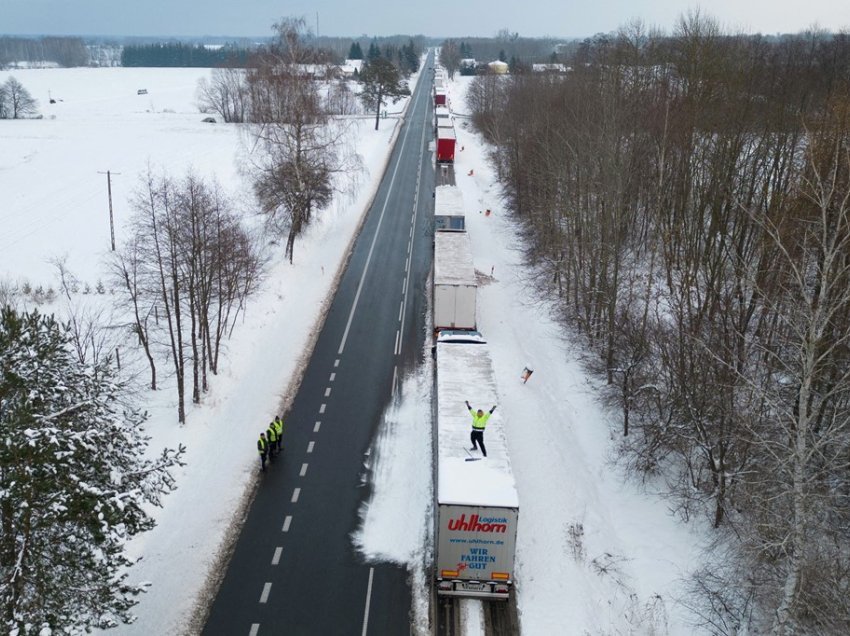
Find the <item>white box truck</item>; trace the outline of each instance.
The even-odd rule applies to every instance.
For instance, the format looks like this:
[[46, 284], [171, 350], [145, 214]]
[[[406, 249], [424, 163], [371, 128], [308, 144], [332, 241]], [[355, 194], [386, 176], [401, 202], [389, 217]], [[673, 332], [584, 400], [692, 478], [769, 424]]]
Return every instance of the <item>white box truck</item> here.
[[445, 332], [440, 334], [436, 345], [435, 490], [435, 583], [438, 595], [500, 600], [509, 599], [514, 583], [514, 563], [519, 511], [519, 503], [500, 412], [498, 408], [489, 419], [484, 435], [487, 457], [469, 450], [471, 419], [464, 402], [469, 401], [473, 408], [488, 410], [499, 401], [488, 347], [478, 332]]
[[433, 315], [433, 326], [435, 331], [446, 329], [476, 329], [476, 301], [477, 283], [468, 234], [464, 232], [435, 232], [434, 241]]

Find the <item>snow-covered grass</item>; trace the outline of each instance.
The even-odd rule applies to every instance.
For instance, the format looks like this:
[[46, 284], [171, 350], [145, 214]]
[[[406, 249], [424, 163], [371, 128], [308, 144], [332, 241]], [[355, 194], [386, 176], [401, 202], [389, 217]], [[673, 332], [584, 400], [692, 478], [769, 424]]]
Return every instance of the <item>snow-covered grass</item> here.
[[[703, 530], [684, 527], [671, 516], [661, 500], [628, 483], [609, 455], [616, 441], [609, 418], [596, 402], [597, 389], [578, 365], [578, 352], [529, 296], [513, 230], [500, 205], [481, 141], [458, 120], [457, 178], [464, 195], [476, 267], [487, 282], [479, 290], [479, 326], [490, 342], [501, 398], [498, 422], [504, 423], [521, 505], [516, 576], [521, 623], [525, 635], [580, 633], [689, 634], [686, 614], [674, 603], [682, 578], [696, 563]], [[0, 121], [0, 228], [0, 280], [29, 281], [32, 285], [57, 286], [52, 259], [66, 255], [68, 268], [92, 286], [105, 277], [104, 258], [110, 249], [105, 170], [113, 171], [112, 190], [118, 242], [127, 233], [128, 198], [149, 165], [182, 178], [190, 168], [203, 177], [215, 177], [251, 221], [250, 195], [239, 170], [242, 142], [238, 126], [205, 123], [194, 105], [197, 80], [210, 74], [206, 69], [34, 69], [0, 73], [0, 83], [14, 74], [40, 103], [43, 120]], [[146, 426], [156, 448], [186, 444], [188, 464], [177, 473], [178, 488], [156, 512], [157, 528], [131, 542], [130, 553], [140, 558], [131, 579], [153, 583], [136, 608], [139, 620], [118, 633], [165, 634], [185, 632], [204, 583], [257, 471], [254, 443], [257, 431], [287, 403], [338, 271], [388, 158], [396, 120], [385, 120], [377, 133], [367, 117], [351, 129], [367, 170], [354, 196], [336, 200], [296, 246], [296, 264], [283, 263], [282, 247], [269, 245], [273, 258], [261, 292], [251, 301], [228, 346], [222, 370], [201, 406], [190, 409], [186, 426], [177, 426], [170, 378], [156, 394], [141, 392], [151, 416]], [[432, 549], [427, 542], [431, 497], [430, 473], [421, 458], [431, 453], [427, 414], [420, 405], [430, 397], [430, 365], [403, 381], [399, 399], [389, 408], [371, 457], [374, 497], [362, 511], [363, 527], [352, 540], [369, 557], [409, 564], [419, 582]], [[467, 77], [449, 83], [454, 108], [461, 111]], [[427, 598], [414, 598], [414, 617], [420, 632], [427, 620]], [[479, 609], [469, 606], [469, 634], [481, 633]], [[526, 363], [535, 369], [527, 385], [518, 378]], [[397, 526], [398, 519], [410, 519], [410, 527]]]

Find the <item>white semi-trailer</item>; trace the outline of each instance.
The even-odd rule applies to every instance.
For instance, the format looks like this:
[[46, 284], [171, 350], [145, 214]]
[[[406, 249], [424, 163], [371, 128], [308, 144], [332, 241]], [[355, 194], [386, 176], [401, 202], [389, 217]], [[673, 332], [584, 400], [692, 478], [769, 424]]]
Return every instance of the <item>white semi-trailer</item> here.
[[433, 318], [435, 331], [446, 329], [476, 329], [476, 301], [477, 283], [468, 233], [462, 232], [435, 232], [434, 241]]
[[470, 450], [471, 417], [465, 405], [468, 400], [474, 409], [488, 410], [499, 402], [488, 347], [478, 332], [445, 332], [440, 333], [436, 346], [435, 500], [435, 583], [438, 595], [503, 600], [509, 599], [514, 583], [514, 563], [519, 507], [500, 411], [496, 409], [483, 433], [488, 456]]

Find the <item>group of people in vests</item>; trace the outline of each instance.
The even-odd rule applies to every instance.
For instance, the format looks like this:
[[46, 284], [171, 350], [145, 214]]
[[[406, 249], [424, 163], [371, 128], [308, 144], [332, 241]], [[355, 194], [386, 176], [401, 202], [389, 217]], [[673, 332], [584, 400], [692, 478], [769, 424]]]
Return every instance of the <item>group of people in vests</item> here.
[[257, 442], [257, 446], [261, 467], [261, 471], [265, 471], [266, 460], [273, 462], [275, 457], [283, 451], [282, 438], [284, 431], [284, 423], [280, 416], [276, 416], [265, 431], [261, 432]]

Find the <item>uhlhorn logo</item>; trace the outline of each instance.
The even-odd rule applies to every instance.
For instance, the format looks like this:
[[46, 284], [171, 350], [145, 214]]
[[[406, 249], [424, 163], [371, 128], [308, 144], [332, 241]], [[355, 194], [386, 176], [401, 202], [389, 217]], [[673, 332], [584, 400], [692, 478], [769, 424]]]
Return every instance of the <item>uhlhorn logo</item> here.
[[475, 514], [471, 515], [468, 522], [464, 513], [459, 519], [450, 519], [448, 523], [448, 529], [454, 531], [482, 532], [501, 533], [507, 533], [507, 523], [483, 523], [479, 521], [479, 515]]

